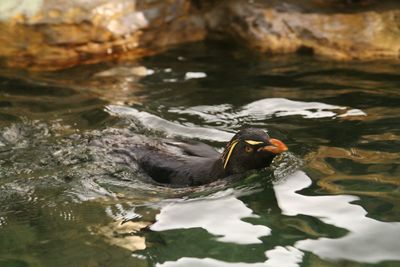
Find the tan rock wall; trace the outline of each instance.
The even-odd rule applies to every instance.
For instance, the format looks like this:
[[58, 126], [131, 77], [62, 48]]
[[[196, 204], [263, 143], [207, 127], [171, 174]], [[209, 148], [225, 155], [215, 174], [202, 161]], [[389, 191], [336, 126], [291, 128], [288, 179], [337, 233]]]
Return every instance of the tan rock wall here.
[[29, 68], [41, 70], [66, 68], [80, 64], [94, 63], [106, 60], [117, 60], [140, 57], [153, 54], [170, 45], [193, 41], [203, 40], [205, 36], [204, 22], [196, 12], [192, 10], [190, 0], [144, 1], [116, 0], [112, 1], [98, 0], [89, 1], [77, 0], [73, 1], [59, 0], [43, 0], [42, 4], [36, 13], [22, 14], [17, 13], [0, 24], [0, 55], [8, 66]]
[[384, 58], [400, 58], [400, 2], [396, 1], [353, 0], [309, 0], [288, 0], [284, 1], [270, 0], [229, 0], [224, 1], [210, 0], [203, 1], [195, 0], [91, 0], [1, 0], [0, 8], [0, 59], [8, 66], [42, 70], [57, 69], [107, 60], [117, 60], [130, 59], [154, 54], [172, 45], [212, 38], [234, 41], [251, 49], [271, 53], [291, 53], [299, 51], [305, 51], [340, 60]]
[[385, 57], [400, 57], [400, 2], [398, 8], [377, 11], [369, 10], [354, 12], [309, 12], [299, 9], [298, 6], [264, 4], [270, 1], [260, 1], [250, 4], [243, 1], [231, 1], [220, 5], [207, 15], [207, 19], [210, 29], [218, 35], [230, 37], [251, 48], [262, 52], [281, 53], [287, 53], [305, 49], [316, 54], [342, 60], [355, 59], [367, 59]]

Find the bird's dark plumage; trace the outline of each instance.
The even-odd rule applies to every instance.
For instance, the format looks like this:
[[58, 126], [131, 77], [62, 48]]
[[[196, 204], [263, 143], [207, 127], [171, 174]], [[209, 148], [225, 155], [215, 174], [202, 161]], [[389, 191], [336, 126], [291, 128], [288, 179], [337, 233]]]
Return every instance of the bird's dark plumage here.
[[205, 144], [197, 142], [188, 144], [179, 142], [169, 141], [160, 142], [157, 146], [145, 145], [135, 147], [135, 156], [140, 167], [153, 179], [159, 183], [177, 186], [192, 186], [205, 184], [232, 175], [242, 173], [248, 170], [265, 168], [269, 166], [276, 155], [287, 150], [287, 147], [281, 141], [269, 137], [267, 133], [259, 129], [250, 128], [239, 131], [226, 146], [224, 152], [221, 154], [211, 147]]

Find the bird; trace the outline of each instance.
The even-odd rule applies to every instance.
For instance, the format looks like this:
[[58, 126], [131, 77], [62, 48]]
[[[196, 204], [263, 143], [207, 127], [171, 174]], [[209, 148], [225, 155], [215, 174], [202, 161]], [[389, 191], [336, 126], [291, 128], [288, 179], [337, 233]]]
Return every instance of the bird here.
[[161, 140], [155, 145], [146, 144], [134, 147], [135, 153], [135, 158], [141, 169], [157, 183], [170, 186], [177, 187], [198, 186], [206, 184], [251, 170], [256, 170], [268, 167], [276, 156], [288, 150], [288, 148], [282, 141], [270, 137], [268, 133], [261, 129], [255, 128], [246, 128], [237, 132], [233, 137], [226, 145], [224, 151], [220, 153], [212, 147], [206, 144], [199, 142], [193, 142], [186, 143], [170, 140]]

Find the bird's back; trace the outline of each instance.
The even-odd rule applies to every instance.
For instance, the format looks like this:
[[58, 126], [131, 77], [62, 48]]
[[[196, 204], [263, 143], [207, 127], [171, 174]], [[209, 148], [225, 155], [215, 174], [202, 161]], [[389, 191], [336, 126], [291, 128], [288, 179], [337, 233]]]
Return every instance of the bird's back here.
[[188, 144], [177, 142], [166, 141], [158, 144], [158, 146], [135, 146], [134, 153], [140, 167], [154, 180], [159, 183], [180, 186], [188, 186], [199, 185], [210, 182], [219, 178], [220, 172], [218, 165], [220, 154], [211, 147], [202, 143], [194, 143]]

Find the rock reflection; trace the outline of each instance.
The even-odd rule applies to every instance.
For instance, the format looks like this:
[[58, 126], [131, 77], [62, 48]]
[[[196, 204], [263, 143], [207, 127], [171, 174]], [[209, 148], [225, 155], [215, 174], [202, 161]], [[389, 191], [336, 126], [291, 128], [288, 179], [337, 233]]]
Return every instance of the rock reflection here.
[[353, 161], [365, 164], [378, 163], [398, 163], [400, 160], [400, 156], [398, 153], [394, 153], [379, 151], [370, 151], [357, 148], [357, 149], [353, 148], [349, 149], [334, 147], [320, 146], [315, 156], [316, 159], [336, 158], [340, 158], [349, 159]]
[[390, 133], [385, 132], [387, 133], [373, 134], [371, 134], [362, 136], [363, 141], [360, 142], [366, 141], [364, 142], [375, 141], [400, 141], [400, 135], [392, 133], [388, 132]]
[[108, 78], [117, 77], [129, 77], [133, 80], [137, 79], [137, 81], [139, 77], [143, 77], [154, 74], [154, 70], [146, 68], [147, 67], [141, 66], [135, 66], [133, 67], [114, 67], [94, 74], [94, 77], [110, 77]]
[[146, 248], [145, 238], [136, 234], [150, 224], [147, 222], [140, 222], [126, 221], [128, 222], [120, 221], [116, 221], [104, 226], [97, 225], [89, 227], [89, 231], [94, 234], [104, 236], [106, 243], [107, 241], [110, 245], [114, 245], [132, 251], [142, 250]]
[[372, 123], [376, 123], [380, 121], [378, 120], [386, 120], [390, 119], [397, 120], [400, 113], [400, 108], [399, 108], [395, 106], [390, 108], [384, 107], [373, 107], [367, 108], [364, 110], [368, 115], [369, 116], [358, 117], [358, 119], [365, 121], [371, 122]]
[[[388, 186], [391, 188], [400, 186], [400, 181], [388, 171], [400, 161], [400, 157], [398, 153], [394, 153], [381, 151], [374, 151], [352, 148], [348, 149], [335, 147], [320, 146], [317, 152], [313, 155], [309, 165], [312, 169], [316, 170], [323, 174], [318, 181], [318, 185], [326, 191], [337, 194], [351, 194], [371, 196], [390, 200], [393, 202], [399, 201], [393, 196], [392, 191], [383, 190], [382, 186]], [[332, 160], [350, 160], [354, 163], [359, 163], [364, 170], [368, 173], [356, 173], [352, 172], [349, 174], [347, 170], [342, 170], [336, 166], [332, 166]], [[373, 184], [380, 185], [381, 190], [361, 190], [362, 187], [357, 190], [353, 190], [337, 184], [346, 181], [360, 181], [360, 185], [365, 186]], [[376, 171], [371, 173], [374, 167]], [[364, 183], [368, 180], [368, 184]]]

